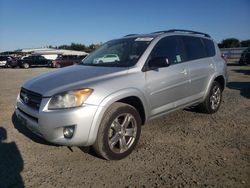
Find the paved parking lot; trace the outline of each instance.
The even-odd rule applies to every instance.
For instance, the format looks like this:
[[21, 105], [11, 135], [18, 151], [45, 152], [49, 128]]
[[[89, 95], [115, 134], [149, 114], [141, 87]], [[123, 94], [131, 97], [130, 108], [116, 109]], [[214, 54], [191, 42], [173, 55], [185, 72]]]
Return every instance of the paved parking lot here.
[[140, 142], [135, 151], [128, 157], [120, 161], [106, 161], [95, 156], [89, 148], [82, 148], [74, 147], [70, 149], [64, 146], [55, 146], [48, 143], [33, 134], [19, 123], [13, 114], [17, 95], [23, 82], [39, 74], [54, 70], [49, 68], [17, 69], [0, 69], [0, 183], [0, 187], [91, 187], [131, 187], [201, 187], [250, 187], [250, 66], [238, 66], [231, 63], [228, 67], [229, 73], [229, 83], [223, 94], [223, 103], [218, 113], [211, 115], [198, 113], [189, 109], [178, 111], [149, 123], [143, 127]]

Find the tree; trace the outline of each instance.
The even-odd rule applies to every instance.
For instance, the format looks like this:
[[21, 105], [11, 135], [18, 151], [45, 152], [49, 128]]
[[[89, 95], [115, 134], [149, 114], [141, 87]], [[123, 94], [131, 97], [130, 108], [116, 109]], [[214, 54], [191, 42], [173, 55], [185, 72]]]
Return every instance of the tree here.
[[88, 46], [83, 45], [85, 44], [75, 43], [71, 43], [71, 45], [66, 45], [54, 46], [49, 45], [48, 47], [51, 47], [57, 49], [73, 50], [80, 51], [82, 51], [90, 53], [91, 52], [95, 50], [101, 46], [102, 44], [103, 43], [92, 44]]
[[86, 46], [82, 44], [75, 43], [71, 43], [70, 49], [72, 50], [81, 51], [86, 51]]
[[88, 46], [87, 52], [91, 52], [99, 48], [102, 44], [100, 43], [98, 44], [92, 44]]
[[70, 46], [68, 45], [62, 45], [58, 46], [58, 49], [65, 49], [69, 50], [70, 48]]
[[227, 38], [229, 39], [224, 39], [219, 45], [220, 48], [229, 48], [240, 47], [240, 41], [238, 39], [234, 38]]
[[244, 40], [240, 42], [241, 47], [250, 47], [250, 40]]

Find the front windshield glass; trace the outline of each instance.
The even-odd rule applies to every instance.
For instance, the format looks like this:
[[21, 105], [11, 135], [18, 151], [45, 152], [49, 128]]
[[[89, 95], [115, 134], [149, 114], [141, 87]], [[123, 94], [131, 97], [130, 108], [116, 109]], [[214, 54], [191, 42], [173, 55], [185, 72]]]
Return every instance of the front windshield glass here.
[[81, 64], [84, 65], [92, 66], [123, 67], [129, 67], [135, 65], [145, 50], [148, 46], [152, 39], [150, 40], [138, 40], [138, 38], [126, 38], [128, 39], [123, 39], [113, 40], [106, 43], [98, 49], [82, 60]]

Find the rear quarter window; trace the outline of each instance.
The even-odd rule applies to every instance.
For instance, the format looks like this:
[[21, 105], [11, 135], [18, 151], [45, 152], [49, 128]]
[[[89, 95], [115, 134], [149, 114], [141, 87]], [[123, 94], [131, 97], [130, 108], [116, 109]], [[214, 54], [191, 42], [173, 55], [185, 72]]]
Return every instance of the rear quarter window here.
[[203, 58], [207, 56], [207, 53], [201, 39], [198, 37], [183, 36], [183, 39], [186, 51], [187, 59], [188, 60], [193, 60]]
[[213, 41], [208, 39], [202, 39], [207, 53], [208, 58], [209, 57], [211, 57], [215, 55], [215, 46]]

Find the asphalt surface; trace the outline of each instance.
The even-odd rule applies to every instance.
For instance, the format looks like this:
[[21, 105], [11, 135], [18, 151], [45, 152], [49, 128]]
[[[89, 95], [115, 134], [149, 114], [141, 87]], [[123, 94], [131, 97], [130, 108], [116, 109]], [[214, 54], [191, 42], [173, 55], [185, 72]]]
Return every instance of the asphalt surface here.
[[229, 73], [229, 81], [228, 86], [223, 93], [223, 101], [220, 109], [216, 114], [210, 115], [199, 113], [191, 109], [180, 110], [146, 124], [142, 129], [141, 137], [138, 145], [131, 155], [121, 161], [107, 161], [98, 157], [88, 148], [57, 146], [48, 143], [33, 134], [19, 123], [13, 114], [17, 95], [23, 82], [39, 74], [53, 70], [48, 68], [16, 69], [0, 69], [0, 188], [9, 187], [131, 187], [244, 187], [250, 187], [250, 66], [239, 66], [231, 63], [228, 67]]

